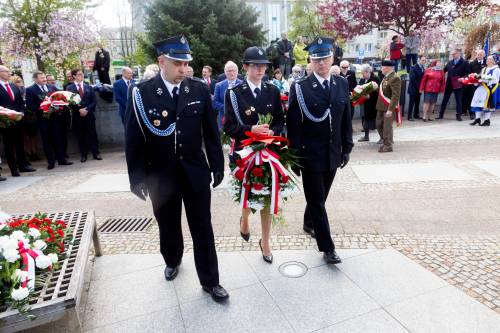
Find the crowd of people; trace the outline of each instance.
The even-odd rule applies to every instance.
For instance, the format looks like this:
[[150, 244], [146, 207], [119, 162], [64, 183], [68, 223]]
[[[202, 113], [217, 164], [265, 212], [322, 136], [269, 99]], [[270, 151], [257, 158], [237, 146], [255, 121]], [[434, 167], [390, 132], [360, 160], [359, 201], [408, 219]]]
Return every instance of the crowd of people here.
[[[5, 157], [12, 176], [19, 177], [21, 173], [37, 171], [31, 166], [31, 162], [39, 161], [38, 148], [38, 138], [40, 138], [49, 171], [55, 167], [56, 163], [60, 166], [68, 166], [73, 164], [68, 155], [68, 138], [69, 130], [72, 129], [77, 139], [80, 153], [80, 162], [85, 163], [90, 152], [95, 160], [103, 160], [100, 154], [95, 121], [95, 111], [97, 103], [94, 87], [84, 82], [84, 75], [82, 69], [76, 69], [66, 72], [66, 82], [62, 89], [79, 95], [81, 101], [76, 105], [59, 107], [55, 112], [45, 113], [40, 107], [45, 98], [58, 90], [54, 76], [40, 71], [35, 71], [32, 76], [33, 84], [25, 88], [22, 78], [12, 75], [11, 70], [5, 66], [0, 66], [0, 106], [13, 111], [22, 112], [24, 115], [21, 121], [2, 126], [0, 130], [4, 147]], [[7, 179], [0, 176], [0, 182]]]

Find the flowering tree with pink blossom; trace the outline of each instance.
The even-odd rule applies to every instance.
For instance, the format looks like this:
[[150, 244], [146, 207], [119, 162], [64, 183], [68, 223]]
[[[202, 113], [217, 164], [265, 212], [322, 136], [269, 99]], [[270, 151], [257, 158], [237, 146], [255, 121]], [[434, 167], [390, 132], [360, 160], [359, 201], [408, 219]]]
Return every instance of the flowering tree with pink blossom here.
[[97, 35], [94, 20], [85, 12], [84, 2], [80, 0], [67, 1], [61, 0], [43, 0], [35, 1], [23, 0], [15, 1], [11, 0], [0, 3], [0, 10], [3, 20], [0, 24], [0, 34], [3, 40], [2, 51], [15, 59], [34, 57], [39, 70], [44, 70], [47, 66], [61, 68], [66, 58], [80, 52], [96, 43]]

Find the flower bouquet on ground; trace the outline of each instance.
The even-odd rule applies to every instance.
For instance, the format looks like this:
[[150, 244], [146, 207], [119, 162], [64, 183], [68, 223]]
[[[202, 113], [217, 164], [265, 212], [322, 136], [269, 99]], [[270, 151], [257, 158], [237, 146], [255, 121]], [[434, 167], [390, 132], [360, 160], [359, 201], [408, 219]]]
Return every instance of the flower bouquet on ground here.
[[38, 283], [46, 278], [46, 272], [58, 268], [59, 259], [65, 256], [65, 247], [64, 240], [67, 227], [66, 223], [60, 220], [50, 220], [46, 215], [38, 213], [33, 218], [25, 219], [5, 218], [6, 214], [2, 213], [0, 219], [0, 312], [10, 307], [33, 319], [33, 316], [29, 314], [29, 305], [30, 299], [34, 294], [36, 277]]
[[72, 105], [77, 105], [81, 102], [81, 98], [79, 94], [77, 94], [67, 91], [55, 91], [45, 97], [45, 98], [40, 105], [40, 109], [43, 111], [43, 115], [48, 118], [54, 112], [59, 112], [63, 111], [65, 106]]
[[469, 85], [478, 84], [481, 77], [481, 75], [480, 74], [472, 73], [467, 76], [468, 77], [460, 78], [459, 77], [458, 81], [465, 85]]
[[19, 121], [23, 118], [24, 114], [23, 113], [8, 109], [0, 106], [0, 128], [4, 128], [8, 127], [12, 124]]
[[[282, 221], [279, 203], [286, 200], [293, 193], [297, 191], [297, 186], [290, 170], [292, 166], [297, 165], [298, 157], [291, 152], [288, 146], [288, 140], [282, 136], [259, 135], [246, 131], [247, 138], [241, 142], [242, 149], [235, 152], [235, 163], [231, 165], [232, 173], [232, 190], [234, 200], [240, 203], [242, 208], [249, 208], [254, 212], [269, 208], [274, 220]], [[270, 124], [272, 117], [259, 115], [259, 124]]]
[[372, 81], [365, 84], [356, 86], [353, 91], [351, 96], [351, 100], [354, 106], [364, 104], [368, 98], [370, 94], [378, 89], [378, 84]]

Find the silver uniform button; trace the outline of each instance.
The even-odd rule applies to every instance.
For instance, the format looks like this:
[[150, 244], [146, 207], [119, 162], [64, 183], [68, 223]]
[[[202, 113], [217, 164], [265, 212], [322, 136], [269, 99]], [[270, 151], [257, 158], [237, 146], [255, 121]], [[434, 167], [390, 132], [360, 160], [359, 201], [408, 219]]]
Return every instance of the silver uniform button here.
[[178, 147], [179, 145], [180, 149], [182, 147], [182, 143], [179, 143]]
[[179, 134], [181, 134], [181, 131], [179, 130], [176, 132]]
[[182, 154], [179, 158], [182, 160], [183, 158]]

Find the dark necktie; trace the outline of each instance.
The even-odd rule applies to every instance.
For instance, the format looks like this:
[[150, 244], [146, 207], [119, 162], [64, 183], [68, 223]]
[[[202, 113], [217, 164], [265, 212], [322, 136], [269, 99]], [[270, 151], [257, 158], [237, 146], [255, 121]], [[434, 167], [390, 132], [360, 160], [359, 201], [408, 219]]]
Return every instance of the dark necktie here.
[[258, 98], [260, 97], [260, 93], [261, 93], [260, 89], [258, 87], [254, 89], [255, 97]]
[[8, 82], [5, 85], [6, 90], [11, 100], [13, 101], [15, 100], [14, 95], [12, 91]]
[[130, 81], [126, 81], [127, 88], [131, 87], [130, 86]]
[[323, 82], [324, 89], [327, 90], [329, 89], [329, 84], [328, 80], [325, 79]]
[[84, 94], [83, 87], [82, 89], [82, 85], [80, 82], [78, 85], [78, 92], [81, 98], [83, 98]]
[[177, 106], [178, 98], [178, 88], [176, 85], [172, 90], [173, 100], [175, 104], [175, 106]]

